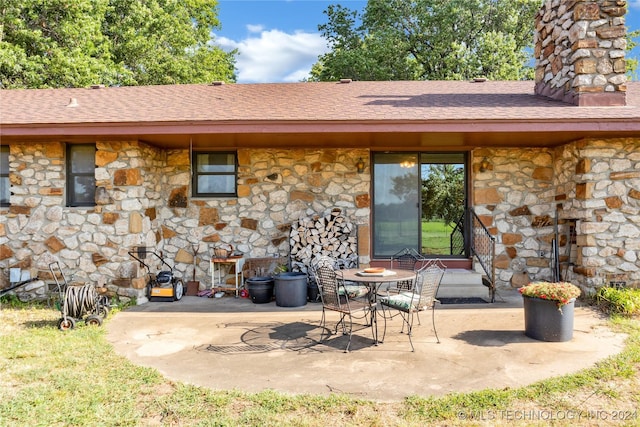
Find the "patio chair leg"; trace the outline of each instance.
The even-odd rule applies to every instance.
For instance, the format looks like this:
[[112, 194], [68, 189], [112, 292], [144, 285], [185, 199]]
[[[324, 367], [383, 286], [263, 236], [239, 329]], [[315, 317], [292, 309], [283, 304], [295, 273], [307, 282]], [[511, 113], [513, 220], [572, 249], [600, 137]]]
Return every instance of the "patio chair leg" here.
[[[321, 343], [323, 340], [323, 338], [326, 327], [325, 320], [325, 310], [323, 310], [320, 323], [321, 332], [320, 341]], [[328, 333], [327, 336], [328, 338]]]
[[408, 313], [407, 316], [407, 326], [408, 330], [407, 333], [411, 347], [411, 351], [413, 352], [415, 351], [414, 346], [412, 342], [412, 335], [413, 317], [414, 313]]
[[384, 326], [382, 338], [379, 342], [383, 343], [385, 339], [386, 335], [386, 331], [387, 325], [386, 319], [385, 308], [383, 304], [382, 306], [382, 312], [383, 310], [382, 316], [384, 319]]
[[[386, 332], [386, 317], [384, 313], [384, 306], [382, 306], [382, 312], [383, 310], [382, 317], [382, 318], [384, 322], [383, 335], [382, 339], [379, 339], [379, 335], [377, 326], [377, 317], [376, 320], [376, 335], [377, 343], [384, 343], [384, 340]], [[376, 309], [376, 318], [377, 316], [377, 307]]]
[[342, 331], [343, 335], [346, 335], [347, 334], [347, 330], [346, 326], [345, 321], [346, 314], [341, 314], [340, 320], [337, 322], [335, 330], [337, 335], [338, 327], [340, 324], [342, 327]]
[[435, 324], [435, 306], [434, 306], [431, 308], [432, 312], [432, 323], [434, 331], [436, 337], [438, 345], [440, 342], [437, 332]]
[[[412, 314], [408, 313], [400, 312], [400, 316], [401, 316], [403, 322], [401, 330], [401, 333], [405, 333], [404, 332], [405, 323], [407, 326], [409, 323], [409, 316]], [[410, 330], [409, 331], [410, 333]]]
[[377, 315], [376, 310], [371, 310], [370, 313], [370, 319], [371, 319], [370, 323], [374, 344], [377, 346], [379, 342], [378, 340], [377, 331]]
[[[353, 320], [350, 314], [349, 316], [349, 320], [350, 324], [349, 329], [349, 339], [346, 347], [344, 351], [346, 354], [347, 352], [348, 354], [352, 336], [353, 324]], [[343, 315], [343, 320], [345, 316], [346, 315]], [[343, 322], [343, 326], [344, 328], [344, 324]]]

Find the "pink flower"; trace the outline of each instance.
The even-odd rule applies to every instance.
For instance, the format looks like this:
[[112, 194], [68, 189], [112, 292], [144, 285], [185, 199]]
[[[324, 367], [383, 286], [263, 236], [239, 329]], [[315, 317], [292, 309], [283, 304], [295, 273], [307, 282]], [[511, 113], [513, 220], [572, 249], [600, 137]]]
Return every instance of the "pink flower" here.
[[571, 301], [580, 296], [581, 290], [576, 286], [567, 282], [534, 282], [518, 289], [521, 294], [526, 297], [538, 298], [547, 300], [556, 301], [559, 308], [563, 305], [570, 303]]

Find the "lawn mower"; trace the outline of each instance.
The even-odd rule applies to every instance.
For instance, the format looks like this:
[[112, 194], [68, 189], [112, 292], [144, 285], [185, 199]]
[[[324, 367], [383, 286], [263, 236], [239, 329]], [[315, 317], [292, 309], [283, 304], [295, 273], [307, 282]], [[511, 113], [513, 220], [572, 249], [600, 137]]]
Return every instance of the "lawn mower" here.
[[[177, 301], [181, 299], [184, 293], [184, 285], [182, 279], [175, 277], [173, 269], [164, 259], [161, 255], [154, 251], [150, 251], [145, 247], [139, 247], [134, 251], [129, 251], [128, 254], [146, 268], [148, 276], [147, 287], [146, 285], [148, 299], [153, 302], [162, 301]], [[156, 274], [152, 273], [150, 265], [144, 261], [148, 255], [152, 255], [159, 259], [161, 263], [160, 269], [166, 266], [169, 270], [161, 270]]]

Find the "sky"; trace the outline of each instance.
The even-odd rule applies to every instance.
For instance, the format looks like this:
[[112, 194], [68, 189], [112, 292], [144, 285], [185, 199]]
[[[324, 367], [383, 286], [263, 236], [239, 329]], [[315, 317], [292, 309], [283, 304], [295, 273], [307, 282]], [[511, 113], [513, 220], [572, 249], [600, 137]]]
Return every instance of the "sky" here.
[[[328, 51], [326, 40], [321, 37], [317, 26], [327, 22], [327, 17], [323, 12], [330, 4], [340, 4], [353, 10], [362, 10], [366, 4], [366, 0], [219, 0], [219, 18], [222, 28], [214, 31], [216, 44], [227, 50], [238, 49], [239, 53], [236, 64], [238, 83], [297, 82], [307, 77], [312, 66], [322, 54]], [[629, 0], [626, 21], [627, 27], [632, 30], [640, 29], [640, 0]], [[631, 56], [640, 58], [640, 48], [636, 48]]]
[[351, 9], [363, 9], [367, 1], [355, 0], [219, 0], [219, 18], [222, 28], [214, 31], [216, 43], [225, 50], [238, 49], [237, 64], [237, 83], [291, 82], [297, 82], [307, 77], [312, 66], [322, 54], [328, 51], [326, 40], [322, 38], [317, 26], [327, 22], [326, 16], [323, 12], [329, 5], [338, 3]]

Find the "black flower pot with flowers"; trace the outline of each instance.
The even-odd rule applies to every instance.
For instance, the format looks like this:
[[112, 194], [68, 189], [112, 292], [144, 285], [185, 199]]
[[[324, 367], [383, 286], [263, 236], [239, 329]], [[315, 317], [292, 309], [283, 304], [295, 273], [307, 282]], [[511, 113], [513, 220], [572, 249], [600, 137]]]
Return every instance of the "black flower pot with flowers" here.
[[519, 289], [523, 297], [523, 302], [525, 321], [525, 335], [534, 339], [551, 342], [562, 342], [571, 340], [573, 336], [574, 312], [575, 301], [582, 291], [576, 286], [567, 282], [535, 282]]

